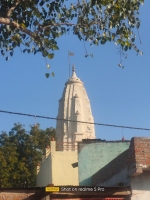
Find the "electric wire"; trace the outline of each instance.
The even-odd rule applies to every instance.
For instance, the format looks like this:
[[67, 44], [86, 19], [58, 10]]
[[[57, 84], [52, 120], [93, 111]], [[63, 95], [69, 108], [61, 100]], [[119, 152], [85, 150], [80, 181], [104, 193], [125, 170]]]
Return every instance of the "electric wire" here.
[[75, 122], [87, 124], [91, 124], [100, 126], [104, 126], [118, 128], [134, 129], [137, 130], [150, 131], [150, 128], [135, 127], [131, 126], [125, 126], [119, 125], [107, 124], [92, 122], [81, 121], [75, 120], [64, 119], [51, 117], [45, 116], [37, 115], [22, 113], [8, 111], [0, 110], [0, 114], [1, 113], [11, 114], [24, 116], [31, 117], [35, 117], [36, 115], [36, 118], [40, 118], [54, 120], [58, 120], [71, 122]]

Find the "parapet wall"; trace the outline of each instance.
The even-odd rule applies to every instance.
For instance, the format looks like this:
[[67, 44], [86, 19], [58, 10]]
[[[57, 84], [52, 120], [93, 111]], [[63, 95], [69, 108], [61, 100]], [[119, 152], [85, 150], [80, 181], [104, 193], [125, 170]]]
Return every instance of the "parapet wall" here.
[[38, 168], [37, 181], [37, 186], [42, 187], [49, 185], [47, 184], [62, 185], [78, 185], [78, 169], [76, 166], [75, 168], [72, 166], [78, 162], [77, 155], [77, 151], [56, 151], [56, 143], [55, 141], [51, 141], [50, 144], [50, 149], [47, 149], [46, 157], [45, 157], [41, 163], [40, 167]]
[[[89, 186], [93, 185], [92, 181], [92, 177], [95, 173], [99, 172], [99, 170], [103, 168], [114, 159], [128, 149], [130, 144], [130, 141], [111, 141], [91, 140], [87, 140], [78, 144], [78, 159], [79, 179], [79, 184], [85, 186]], [[106, 171], [106, 175], [108, 174], [111, 169], [109, 169]]]
[[130, 176], [135, 176], [140, 174], [143, 173], [143, 170], [150, 170], [150, 138], [136, 138], [136, 137], [131, 139], [130, 146], [129, 148], [114, 159], [102, 168], [96, 173], [92, 176], [92, 184], [95, 185], [103, 185], [112, 186], [116, 185], [121, 186], [126, 185], [128, 184], [130, 180]]

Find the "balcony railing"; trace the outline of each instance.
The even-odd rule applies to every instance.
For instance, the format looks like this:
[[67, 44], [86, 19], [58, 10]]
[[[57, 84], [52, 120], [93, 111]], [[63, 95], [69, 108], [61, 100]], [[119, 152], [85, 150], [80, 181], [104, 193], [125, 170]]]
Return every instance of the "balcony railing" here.
[[76, 151], [78, 147], [78, 144], [77, 143], [67, 142], [64, 142], [60, 143], [56, 143], [56, 151]]

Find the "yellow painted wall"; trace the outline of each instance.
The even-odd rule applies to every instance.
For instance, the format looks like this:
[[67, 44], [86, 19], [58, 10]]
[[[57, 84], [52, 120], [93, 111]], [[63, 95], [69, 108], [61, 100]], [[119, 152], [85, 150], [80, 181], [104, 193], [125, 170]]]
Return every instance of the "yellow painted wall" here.
[[78, 185], [78, 167], [74, 168], [73, 169], [72, 164], [78, 162], [77, 157], [77, 151], [56, 151], [55, 145], [56, 147], [56, 143], [55, 141], [51, 141], [50, 147], [51, 149], [51, 151], [47, 158], [41, 164], [39, 173], [37, 175], [37, 186], [47, 186], [48, 184], [61, 185]]
[[46, 186], [51, 183], [52, 183], [51, 168], [51, 159], [50, 155], [41, 163], [40, 168], [40, 169], [37, 175], [37, 186]]

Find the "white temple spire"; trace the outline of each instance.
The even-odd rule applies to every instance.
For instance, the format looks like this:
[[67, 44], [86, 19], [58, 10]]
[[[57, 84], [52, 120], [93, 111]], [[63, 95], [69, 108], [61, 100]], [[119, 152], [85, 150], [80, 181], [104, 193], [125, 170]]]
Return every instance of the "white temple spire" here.
[[[83, 83], [76, 75], [74, 66], [72, 66], [72, 75], [68, 80], [65, 85], [65, 86], [62, 97], [59, 102], [58, 118], [61, 119], [65, 119], [64, 121], [62, 120], [58, 120], [57, 123], [56, 128], [57, 146], [58, 150], [77, 150], [77, 142], [82, 141], [82, 139], [94, 139], [95, 137], [95, 133], [94, 124], [90, 124], [95, 121], [94, 120], [92, 115], [90, 103], [85, 89]], [[79, 121], [90, 122], [89, 124], [87, 123], [80, 123], [76, 121]]]

